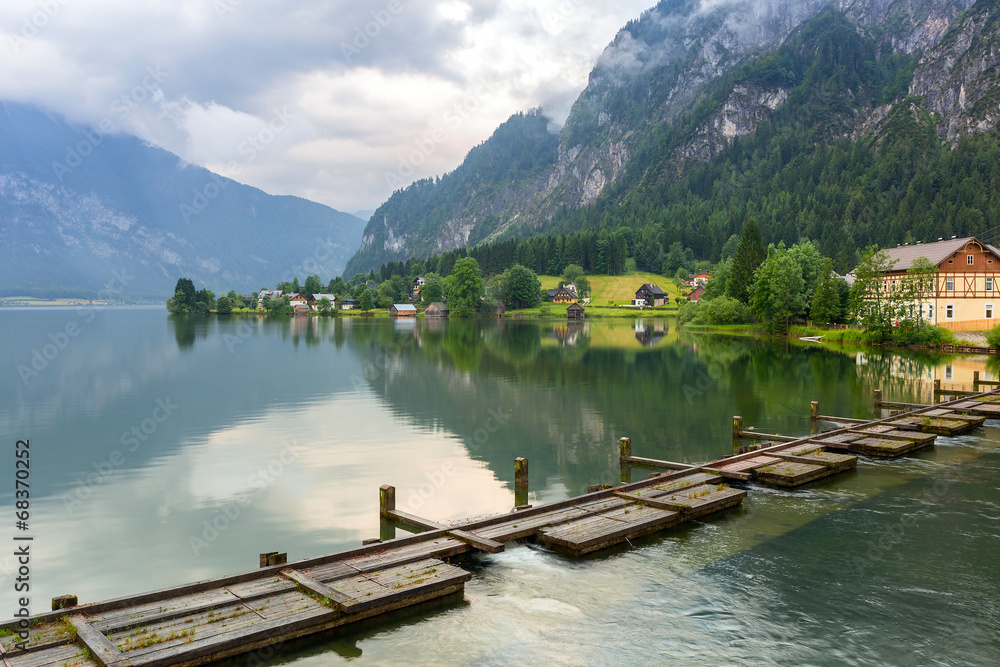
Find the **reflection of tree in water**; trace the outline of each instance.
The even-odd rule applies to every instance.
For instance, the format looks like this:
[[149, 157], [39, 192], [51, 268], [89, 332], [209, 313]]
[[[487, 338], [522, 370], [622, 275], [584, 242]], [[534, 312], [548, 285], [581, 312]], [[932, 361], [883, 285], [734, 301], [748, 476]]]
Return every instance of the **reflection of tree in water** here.
[[215, 323], [213, 317], [204, 315], [190, 314], [169, 314], [168, 319], [169, 325], [173, 330], [177, 344], [180, 349], [188, 349], [193, 347], [197, 339], [205, 339]]

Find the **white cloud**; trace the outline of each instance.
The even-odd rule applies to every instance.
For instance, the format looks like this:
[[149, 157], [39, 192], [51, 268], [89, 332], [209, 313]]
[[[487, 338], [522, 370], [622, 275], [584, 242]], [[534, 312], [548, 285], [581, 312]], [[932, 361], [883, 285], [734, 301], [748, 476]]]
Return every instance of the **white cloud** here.
[[[219, 172], [235, 160], [241, 168], [237, 179], [276, 194], [297, 194], [349, 211], [374, 208], [392, 192], [385, 178], [436, 128], [445, 131], [410, 178], [433, 176], [456, 167], [470, 148], [486, 139], [512, 113], [541, 105], [561, 122], [586, 81], [594, 62], [621, 26], [652, 4], [650, 0], [380, 0], [370, 4], [346, 0], [294, 0], [250, 3], [244, 0], [86, 0], [9, 0], [0, 7], [0, 98], [39, 104], [78, 123], [95, 123], [110, 117], [117, 127]], [[247, 139], [263, 131], [278, 109], [287, 109], [296, 119], [261, 150], [241, 151]], [[162, 74], [148, 91], [150, 68]], [[486, 82], [493, 90], [486, 96], [474, 92]], [[462, 105], [461, 122], [454, 122], [455, 105]]]

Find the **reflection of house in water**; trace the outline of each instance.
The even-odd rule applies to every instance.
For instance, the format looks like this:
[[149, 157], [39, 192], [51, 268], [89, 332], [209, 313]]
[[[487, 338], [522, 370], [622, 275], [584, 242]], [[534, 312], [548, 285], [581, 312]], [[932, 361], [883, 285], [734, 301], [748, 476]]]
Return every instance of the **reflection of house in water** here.
[[872, 365], [885, 365], [889, 376], [910, 380], [918, 380], [929, 383], [940, 379], [945, 387], [972, 386], [974, 381], [974, 373], [978, 371], [982, 381], [996, 381], [996, 374], [985, 370], [987, 358], [982, 356], [972, 356], [964, 358], [948, 357], [933, 365], [924, 360], [919, 360], [898, 355], [867, 355], [860, 351], [855, 358], [858, 367]]
[[569, 321], [565, 324], [557, 325], [552, 328], [549, 333], [549, 337], [558, 340], [562, 345], [569, 346], [573, 346], [583, 341], [589, 333], [589, 324], [581, 321]]
[[638, 319], [634, 324], [635, 337], [643, 346], [650, 347], [658, 345], [669, 332], [669, 326], [667, 322], [659, 321], [648, 323]]

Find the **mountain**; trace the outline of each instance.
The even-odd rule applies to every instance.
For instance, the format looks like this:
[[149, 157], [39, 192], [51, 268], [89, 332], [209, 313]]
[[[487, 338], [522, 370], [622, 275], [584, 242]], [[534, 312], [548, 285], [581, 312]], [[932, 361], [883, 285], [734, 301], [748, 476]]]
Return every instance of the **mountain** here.
[[[483, 173], [467, 161], [439, 181], [424, 181], [395, 193], [368, 222], [361, 250], [348, 264], [348, 273], [376, 268], [381, 263], [491, 240], [584, 228], [660, 225], [664, 249], [677, 240], [707, 259], [717, 259], [722, 244], [751, 215], [758, 215], [766, 240], [781, 240], [813, 213], [841, 220], [850, 213], [845, 206], [812, 212], [786, 182], [823, 149], [851, 142], [875, 160], [900, 137], [921, 134], [917, 127], [932, 128], [942, 144], [955, 149], [966, 136], [996, 129], [996, 9], [991, 1], [957, 0], [665, 0], [623, 28], [601, 56], [559, 135], [554, 160], [549, 136], [537, 144], [521, 143], [513, 159], [534, 157], [538, 168], [527, 178], [512, 182], [506, 169]], [[773, 192], [794, 201], [785, 217], [767, 225], [769, 212], [756, 209], [755, 193], [780, 172], [785, 182]], [[742, 202], [719, 201], [720, 178], [743, 187]], [[471, 179], [477, 182], [459, 206], [446, 185]], [[852, 229], [852, 250], [885, 235]], [[921, 159], [930, 163], [944, 159], [922, 134]], [[744, 171], [777, 154], [780, 164], [755, 175]], [[867, 220], [893, 229], [899, 231], [895, 220]], [[496, 135], [476, 150], [492, 152]], [[925, 166], [900, 170], [907, 179]], [[710, 223], [712, 240], [698, 247]], [[909, 182], [903, 178], [894, 185], [905, 192]], [[404, 218], [389, 213], [413, 210]]]
[[74, 127], [31, 106], [6, 102], [0, 110], [0, 241], [5, 251], [0, 270], [0, 294], [9, 295], [115, 297], [127, 300], [162, 299], [172, 295], [178, 277], [186, 276], [218, 293], [233, 289], [248, 292], [284, 279], [318, 273], [326, 279], [339, 275], [360, 244], [363, 220], [297, 197], [271, 195], [187, 163], [172, 154], [130, 136], [104, 133], [100, 128]]

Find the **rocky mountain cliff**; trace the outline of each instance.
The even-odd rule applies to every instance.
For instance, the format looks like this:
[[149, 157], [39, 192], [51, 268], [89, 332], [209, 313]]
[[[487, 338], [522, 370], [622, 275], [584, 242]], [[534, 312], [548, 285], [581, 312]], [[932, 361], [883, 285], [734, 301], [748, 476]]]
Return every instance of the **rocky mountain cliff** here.
[[197, 285], [221, 292], [233, 289], [245, 293], [282, 280], [319, 272], [326, 280], [339, 274], [360, 244], [363, 220], [301, 198], [273, 196], [182, 161], [179, 157], [129, 136], [103, 134], [99, 128], [73, 127], [30, 106], [8, 103], [0, 105], [0, 242], [5, 256], [0, 266], [0, 295], [104, 297], [120, 300], [164, 299], [172, 294], [178, 277], [192, 277]]
[[[622, 201], [641, 183], [665, 183], [688, 174], [699, 165], [709, 163], [739, 137], [749, 136], [782, 112], [795, 84], [802, 86], [803, 74], [780, 69], [790, 58], [776, 58], [779, 48], [793, 41], [803, 54], [824, 41], [821, 28], [849, 26], [855, 37], [845, 31], [846, 42], [863, 39], [877, 61], [890, 62], [898, 80], [884, 83], [890, 99], [875, 90], [862, 99], [829, 98], [828, 139], [864, 136], [881, 128], [893, 105], [911, 95], [924, 98], [915, 102], [940, 115], [938, 128], [942, 137], [954, 142], [961, 135], [995, 128], [997, 103], [990, 104], [995, 87], [996, 29], [993, 2], [966, 0], [665, 0], [622, 29], [600, 58], [558, 138], [555, 156], [548, 168], [551, 140], [538, 152], [523, 144], [524, 152], [547, 155], [529, 179], [514, 185], [504, 176], [505, 196], [501, 207], [470, 191], [459, 206], [432, 185], [420, 188], [421, 216], [404, 227], [377, 211], [366, 229], [362, 251], [349, 264], [348, 273], [376, 268], [380, 263], [500, 238], [546, 232], [567, 212]], [[401, 209], [416, 196], [412, 188], [395, 193], [387, 204]], [[489, 191], [493, 181], [479, 173], [480, 190]], [[842, 55], [813, 53], [818, 61]], [[466, 173], [468, 162], [449, 176]], [[833, 12], [837, 19], [816, 23]], [[480, 148], [489, 151], [491, 140]]]

